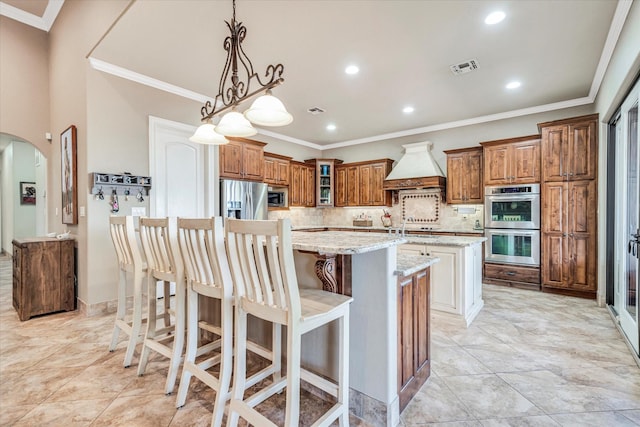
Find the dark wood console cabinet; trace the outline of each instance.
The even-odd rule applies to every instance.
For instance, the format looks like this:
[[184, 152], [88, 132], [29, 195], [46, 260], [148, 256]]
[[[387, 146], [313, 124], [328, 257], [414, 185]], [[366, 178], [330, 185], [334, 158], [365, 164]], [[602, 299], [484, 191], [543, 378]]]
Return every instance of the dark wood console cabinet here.
[[33, 316], [60, 311], [70, 311], [75, 309], [74, 266], [74, 240], [70, 239], [59, 240], [55, 238], [28, 238], [13, 240], [13, 305], [16, 310], [21, 321], [26, 320]]

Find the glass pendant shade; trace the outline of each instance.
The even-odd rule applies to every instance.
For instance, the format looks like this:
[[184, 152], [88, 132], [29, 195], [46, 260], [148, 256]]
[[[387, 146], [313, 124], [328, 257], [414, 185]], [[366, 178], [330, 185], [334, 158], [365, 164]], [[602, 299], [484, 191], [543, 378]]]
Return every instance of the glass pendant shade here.
[[251, 122], [257, 125], [266, 126], [283, 126], [289, 124], [293, 121], [292, 114], [288, 113], [283, 104], [279, 99], [271, 95], [269, 90], [266, 95], [261, 96], [255, 100], [249, 109], [244, 112], [245, 117]]
[[197, 143], [211, 145], [224, 145], [230, 142], [222, 135], [216, 132], [213, 124], [209, 123], [205, 123], [197, 128], [196, 132], [188, 139], [191, 141]]
[[221, 135], [235, 137], [246, 137], [256, 135], [257, 131], [245, 117], [240, 112], [232, 111], [223, 116], [219, 123], [215, 128], [215, 131]]

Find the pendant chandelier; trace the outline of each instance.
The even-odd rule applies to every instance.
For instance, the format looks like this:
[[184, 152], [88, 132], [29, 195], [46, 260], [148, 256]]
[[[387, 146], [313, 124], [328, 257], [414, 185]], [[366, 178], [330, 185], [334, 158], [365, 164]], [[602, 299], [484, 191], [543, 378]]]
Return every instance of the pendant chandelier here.
[[[230, 142], [224, 137], [248, 137], [256, 134], [257, 130], [253, 127], [252, 123], [263, 126], [283, 126], [292, 122], [293, 118], [287, 111], [281, 101], [271, 94], [271, 90], [283, 82], [282, 76], [284, 68], [283, 64], [269, 65], [264, 74], [266, 81], [262, 81], [258, 75], [254, 72], [252, 63], [241, 47], [247, 32], [246, 28], [242, 23], [236, 21], [236, 6], [233, 0], [233, 16], [231, 22], [225, 21], [230, 31], [230, 35], [225, 38], [223, 47], [227, 52], [226, 62], [219, 83], [219, 91], [213, 102], [207, 101], [201, 109], [202, 124], [190, 139], [191, 141], [204, 144], [220, 145]], [[242, 102], [259, 94], [264, 94], [255, 100], [249, 109], [243, 114], [235, 110]], [[223, 114], [217, 126], [213, 124], [213, 117]]]

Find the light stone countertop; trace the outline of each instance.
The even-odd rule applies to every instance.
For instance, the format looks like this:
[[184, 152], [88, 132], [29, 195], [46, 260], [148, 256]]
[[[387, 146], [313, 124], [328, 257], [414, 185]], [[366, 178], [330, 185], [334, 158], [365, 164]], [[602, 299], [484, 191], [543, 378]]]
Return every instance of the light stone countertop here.
[[319, 253], [322, 254], [357, 254], [370, 252], [406, 243], [407, 239], [396, 235], [381, 233], [366, 233], [356, 232], [334, 231], [306, 232], [304, 231], [292, 231], [292, 243], [293, 249]]
[[[465, 247], [480, 244], [488, 239], [486, 237], [456, 236], [432, 235], [406, 235], [405, 237], [406, 243], [424, 244], [436, 246], [448, 246]], [[366, 234], [382, 236], [386, 234], [374, 233], [368, 233]]]
[[397, 267], [395, 274], [399, 276], [409, 276], [430, 266], [440, 261], [440, 258], [420, 255], [413, 255], [398, 253], [397, 258]]
[[[332, 231], [338, 229], [342, 230], [347, 229], [358, 231], [388, 233], [390, 229], [394, 230], [400, 227], [364, 226], [356, 226], [348, 225], [344, 226], [326, 225], [320, 225], [314, 226], [309, 225], [305, 226], [294, 226], [291, 228], [295, 231], [304, 231], [308, 229], [312, 230], [323, 229], [327, 229], [327, 231]], [[406, 230], [408, 233], [413, 232], [427, 233], [431, 232], [440, 233], [459, 233], [476, 234], [483, 237], [484, 229], [449, 229], [426, 227], [423, 229], [418, 229], [407, 226]]]

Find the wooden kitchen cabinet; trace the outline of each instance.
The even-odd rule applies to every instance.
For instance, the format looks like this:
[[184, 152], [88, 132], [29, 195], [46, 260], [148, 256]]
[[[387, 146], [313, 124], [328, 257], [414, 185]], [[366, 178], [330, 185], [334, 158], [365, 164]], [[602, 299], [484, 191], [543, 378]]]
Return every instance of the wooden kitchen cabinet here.
[[315, 193], [316, 189], [315, 184], [315, 165], [295, 161], [291, 161], [290, 164], [289, 202], [289, 206], [300, 207], [315, 207]]
[[597, 199], [597, 182], [593, 180], [545, 183], [542, 187], [541, 259], [542, 287], [544, 291], [562, 290], [571, 295], [595, 298], [597, 287], [597, 226], [596, 221]]
[[542, 151], [543, 173], [542, 180], [546, 182], [557, 181], [555, 182], [576, 180], [595, 179], [597, 164], [597, 134], [598, 114], [538, 124], [542, 135]]
[[400, 410], [401, 412], [428, 378], [430, 373], [430, 267], [409, 276], [399, 277], [398, 282], [398, 389]]
[[541, 227], [541, 274], [543, 291], [560, 293], [591, 298], [596, 298], [597, 284], [597, 150], [598, 115], [594, 114], [539, 124], [542, 140]]
[[336, 167], [336, 206], [391, 206], [391, 193], [383, 188], [384, 180], [391, 170], [393, 162], [391, 159], [380, 159], [369, 161], [343, 164]]
[[228, 138], [230, 142], [227, 144], [219, 146], [220, 164], [220, 177], [224, 178], [239, 179], [253, 181], [263, 181], [264, 177], [264, 149], [265, 143], [241, 138]]
[[530, 135], [530, 136], [482, 142], [484, 163], [484, 186], [496, 185], [539, 183], [541, 166], [540, 135]]
[[446, 197], [448, 204], [482, 204], [484, 200], [483, 171], [483, 147], [475, 147], [466, 149], [446, 150], [444, 152], [447, 156], [447, 164]]
[[264, 155], [264, 182], [268, 184], [279, 186], [288, 186], [290, 178], [290, 165], [291, 157], [265, 152]]
[[51, 313], [59, 311], [70, 311], [75, 309], [74, 256], [74, 240], [68, 239], [61, 240], [54, 238], [29, 238], [13, 240], [13, 305], [22, 321], [26, 320], [33, 316]]

